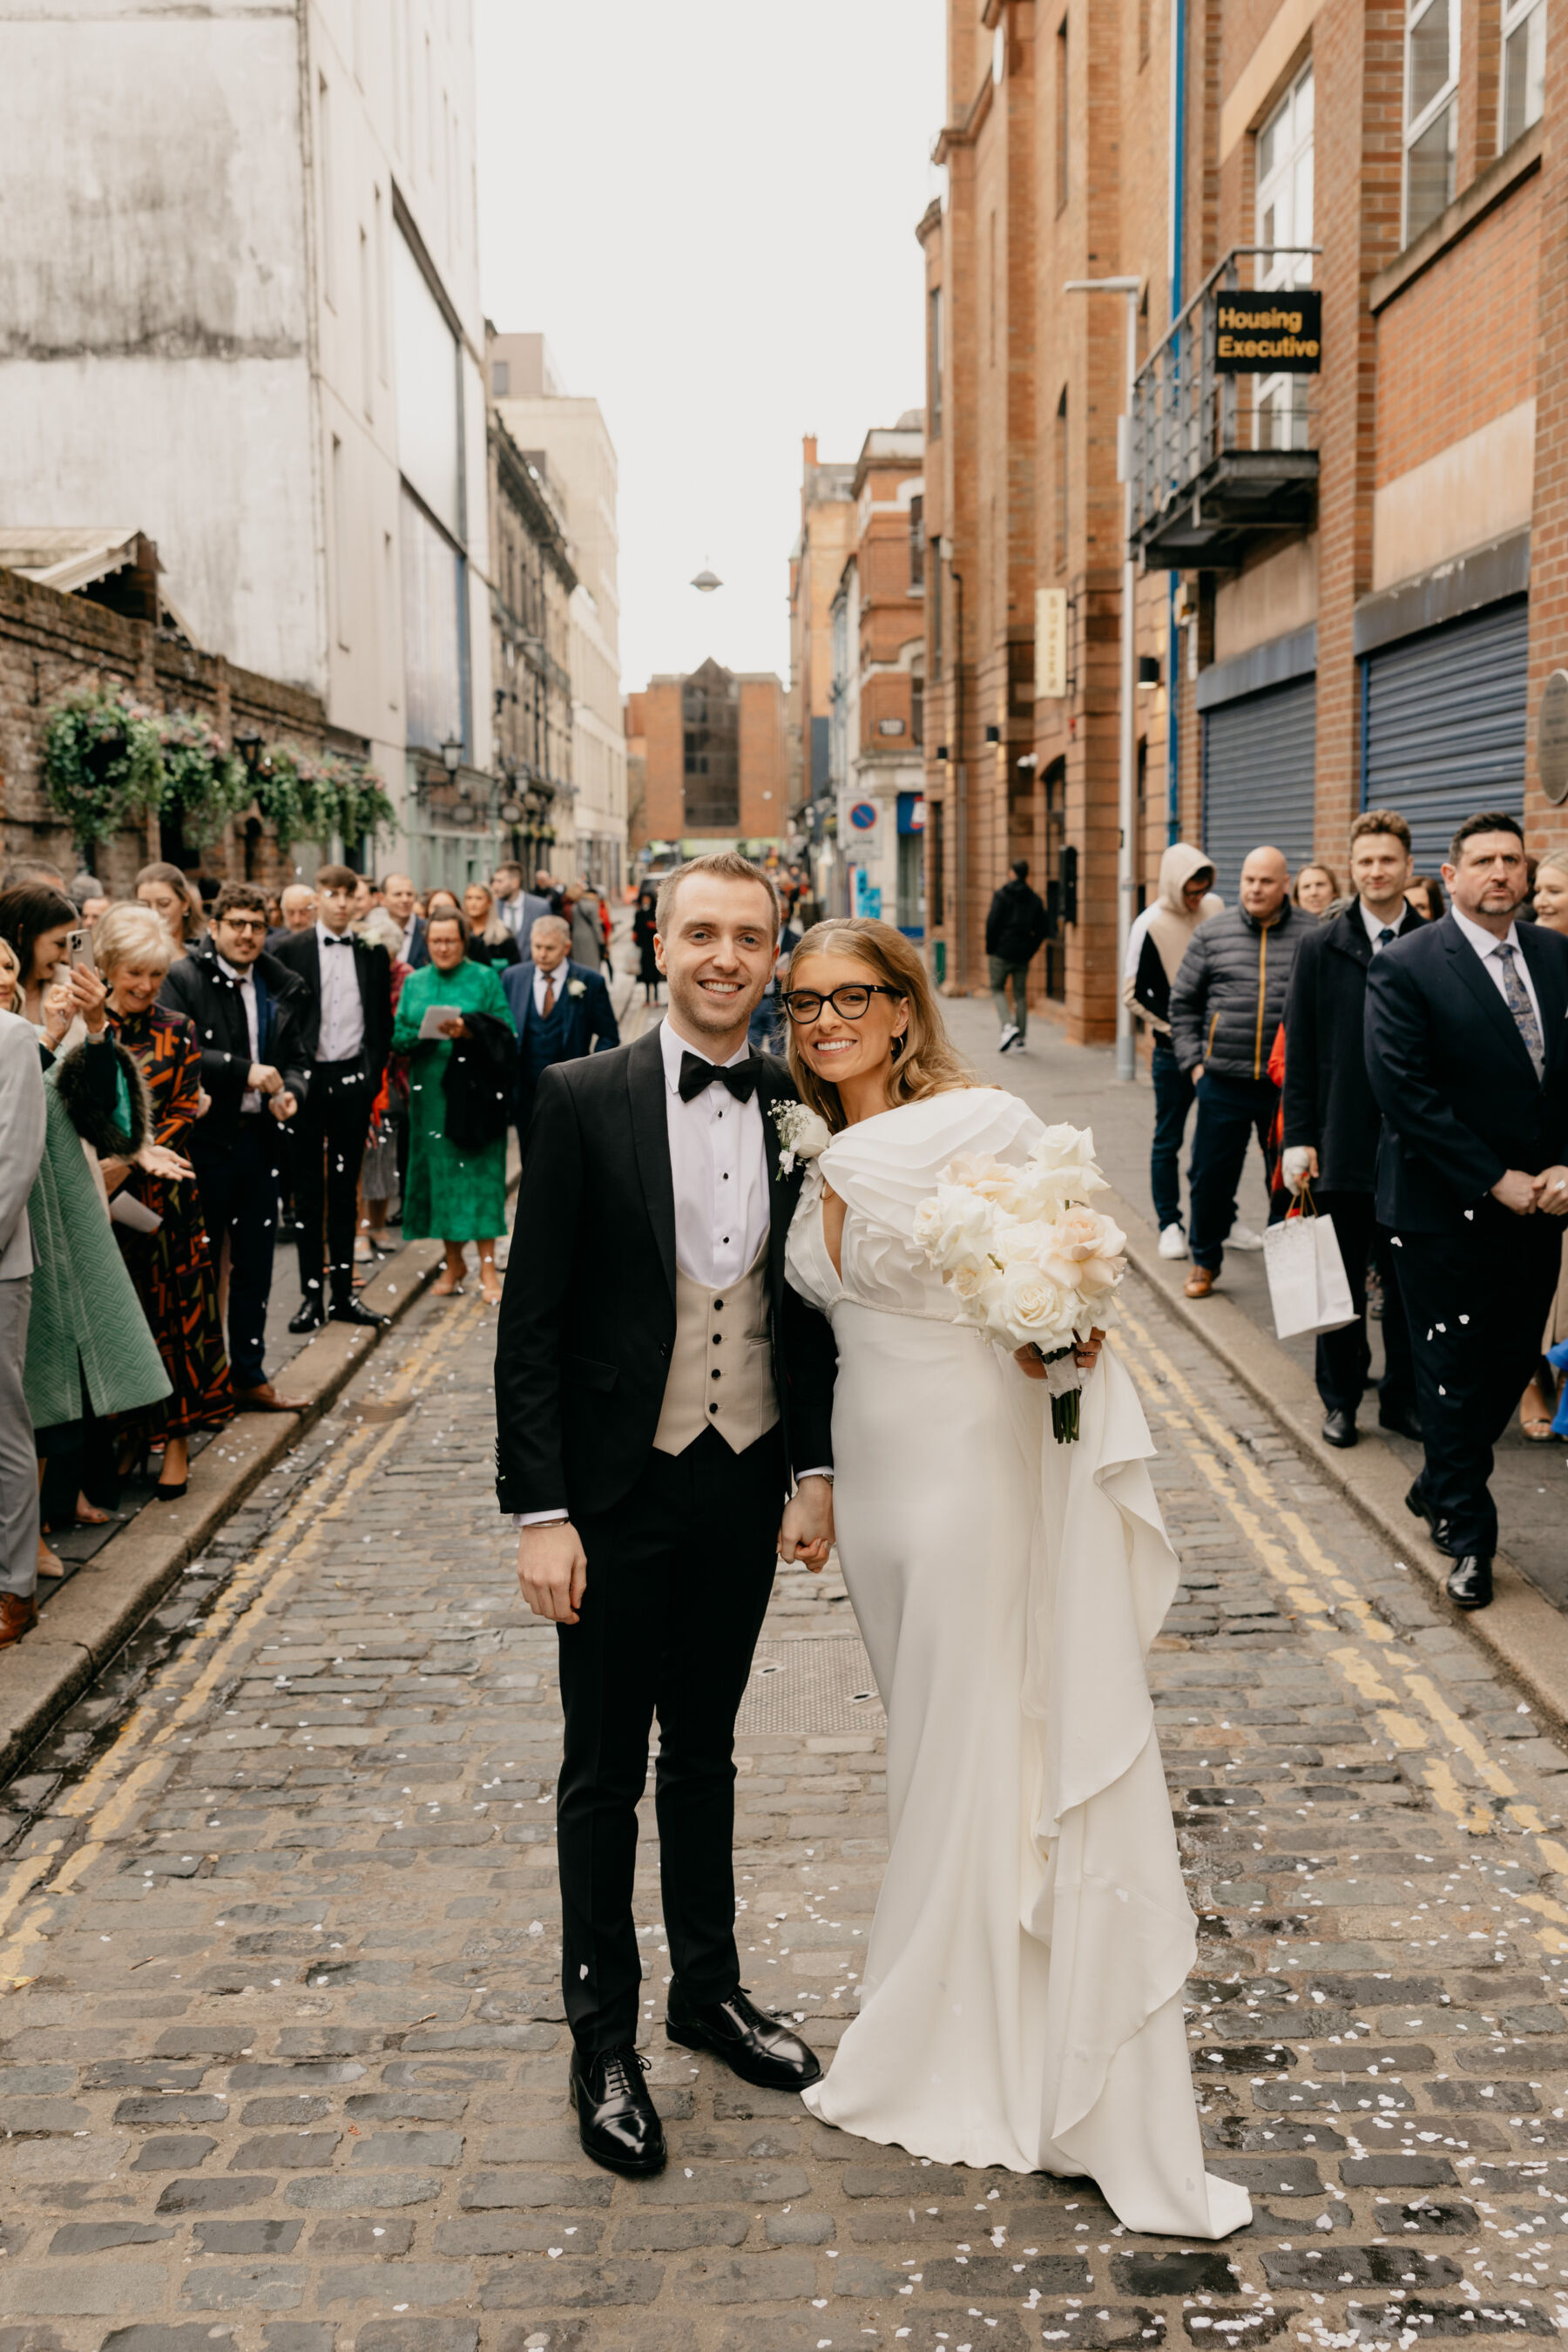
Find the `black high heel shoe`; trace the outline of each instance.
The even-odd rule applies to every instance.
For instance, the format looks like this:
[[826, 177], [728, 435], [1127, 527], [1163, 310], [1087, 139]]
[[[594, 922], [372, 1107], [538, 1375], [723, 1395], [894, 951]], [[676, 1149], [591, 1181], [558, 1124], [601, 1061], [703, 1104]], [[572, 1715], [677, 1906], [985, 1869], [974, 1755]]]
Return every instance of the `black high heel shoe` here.
[[183, 1498], [187, 1493], [189, 1481], [188, 1476], [177, 1486], [159, 1484], [153, 1487], [153, 1496], [159, 1503], [171, 1503]]

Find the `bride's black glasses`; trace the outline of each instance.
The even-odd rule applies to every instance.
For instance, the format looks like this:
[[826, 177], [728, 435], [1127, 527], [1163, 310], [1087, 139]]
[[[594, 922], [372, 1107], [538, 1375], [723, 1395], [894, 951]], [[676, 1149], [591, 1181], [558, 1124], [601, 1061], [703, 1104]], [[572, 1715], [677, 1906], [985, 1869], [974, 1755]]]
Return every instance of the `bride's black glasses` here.
[[903, 1002], [903, 992], [886, 985], [846, 984], [825, 995], [809, 989], [786, 992], [781, 998], [792, 1023], [805, 1026], [817, 1021], [826, 1003], [842, 1019], [858, 1020], [865, 1016], [874, 994]]

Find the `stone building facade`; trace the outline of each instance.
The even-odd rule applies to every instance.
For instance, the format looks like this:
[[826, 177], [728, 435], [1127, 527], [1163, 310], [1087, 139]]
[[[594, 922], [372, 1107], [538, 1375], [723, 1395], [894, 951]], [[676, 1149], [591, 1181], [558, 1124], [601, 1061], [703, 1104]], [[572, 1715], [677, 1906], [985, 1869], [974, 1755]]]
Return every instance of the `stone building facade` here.
[[573, 707], [569, 612], [578, 579], [569, 558], [565, 512], [545, 473], [521, 452], [493, 406], [489, 418], [492, 582], [491, 621], [495, 754], [502, 786], [499, 812], [506, 854], [521, 863], [530, 880], [540, 866], [551, 867], [564, 829], [568, 856], [574, 844], [572, 796]]
[[[1434, 871], [1455, 820], [1474, 806], [1512, 807], [1536, 846], [1568, 836], [1568, 822], [1541, 791], [1534, 730], [1542, 691], [1568, 641], [1568, 401], [1549, 362], [1568, 325], [1568, 157], [1563, 141], [1568, 45], [1546, 39], [1546, 0], [1410, 0], [1370, 12], [1351, 0], [951, 0], [945, 196], [922, 219], [927, 327], [927, 886], [934, 955], [952, 985], [982, 985], [984, 910], [1013, 855], [1030, 856], [1057, 923], [1036, 974], [1077, 1037], [1108, 1036], [1116, 1001], [1121, 606], [1126, 495], [1117, 457], [1127, 398], [1122, 296], [1066, 291], [1069, 279], [1135, 278], [1138, 379], [1127, 443], [1136, 551], [1133, 877], [1142, 904], [1168, 839], [1205, 840], [1231, 899], [1245, 849], [1265, 840], [1343, 872], [1350, 820], [1363, 805], [1398, 805], [1413, 824], [1420, 866]], [[1317, 373], [1218, 371], [1218, 309], [1234, 288], [1319, 341]]]

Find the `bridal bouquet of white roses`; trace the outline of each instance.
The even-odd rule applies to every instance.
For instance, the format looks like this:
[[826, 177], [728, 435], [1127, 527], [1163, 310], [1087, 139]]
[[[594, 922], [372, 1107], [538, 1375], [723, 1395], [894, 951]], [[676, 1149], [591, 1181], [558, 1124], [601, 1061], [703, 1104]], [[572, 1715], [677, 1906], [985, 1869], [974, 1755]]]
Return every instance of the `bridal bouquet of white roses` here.
[[917, 1206], [914, 1238], [953, 1293], [963, 1320], [1013, 1349], [1034, 1344], [1047, 1367], [1054, 1434], [1060, 1444], [1079, 1437], [1080, 1375], [1073, 1356], [1075, 1338], [1109, 1327], [1115, 1316], [1113, 1295], [1125, 1272], [1125, 1236], [1111, 1220], [1089, 1205], [1090, 1196], [1110, 1188], [1094, 1160], [1092, 1132], [1060, 1124], [1047, 1129], [1020, 1167], [992, 1159], [961, 1158], [942, 1171], [936, 1192]]

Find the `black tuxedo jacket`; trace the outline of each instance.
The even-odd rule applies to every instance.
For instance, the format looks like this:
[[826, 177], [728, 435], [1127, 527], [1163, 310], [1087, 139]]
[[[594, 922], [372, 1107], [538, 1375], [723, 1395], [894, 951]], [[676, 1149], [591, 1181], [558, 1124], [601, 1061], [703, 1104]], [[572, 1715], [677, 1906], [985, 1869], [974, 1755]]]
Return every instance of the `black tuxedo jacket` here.
[[[390, 963], [386, 950], [349, 933], [364, 1020], [363, 1051], [373, 1094], [379, 1089], [390, 1045], [392, 1028]], [[315, 1060], [319, 1043], [321, 998], [321, 947], [315, 925], [306, 930], [292, 934], [276, 949], [277, 960], [304, 982], [307, 993], [300, 1018], [300, 1040], [303, 1052], [310, 1060]]]
[[[567, 1508], [573, 1516], [600, 1514], [625, 1496], [647, 1462], [659, 1419], [676, 1329], [676, 1232], [662, 1053], [656, 1027], [629, 1045], [553, 1066], [542, 1076], [527, 1143], [500, 1318], [496, 1366], [498, 1499], [506, 1514]], [[758, 1055], [772, 1207], [768, 1270], [775, 1380], [789, 1462], [795, 1469], [831, 1465], [831, 1400], [837, 1359], [829, 1323], [784, 1282], [784, 1244], [805, 1170], [782, 1174], [772, 1104], [796, 1098], [784, 1063]]]
[[[239, 1129], [242, 1099], [251, 1064], [248, 1028], [239, 988], [224, 971], [209, 936], [195, 943], [188, 956], [172, 964], [160, 991], [159, 1003], [190, 1017], [202, 1042], [201, 1081], [212, 1106], [192, 1132], [192, 1146], [201, 1151], [231, 1147]], [[310, 1062], [300, 1031], [308, 996], [302, 981], [271, 953], [263, 951], [252, 969], [258, 1007], [259, 1060], [279, 1068], [287, 1087], [302, 1104], [308, 1092]]]
[[1534, 1174], [1568, 1154], [1568, 939], [1533, 922], [1518, 925], [1520, 950], [1539, 999], [1546, 1060], [1541, 1081], [1500, 992], [1450, 915], [1391, 944], [1373, 959], [1368, 974], [1364, 1036], [1367, 1070], [1383, 1118], [1376, 1189], [1378, 1222], [1399, 1232], [1455, 1233], [1509, 1167]]
[[[1363, 1043], [1366, 983], [1373, 953], [1358, 899], [1304, 935], [1297, 952], [1284, 1013], [1286, 1045], [1283, 1097], [1283, 1146], [1311, 1146], [1318, 1150], [1321, 1191], [1373, 1193], [1382, 1118], [1367, 1073]], [[1423, 919], [1407, 905], [1394, 928], [1398, 938], [1420, 929]]]

